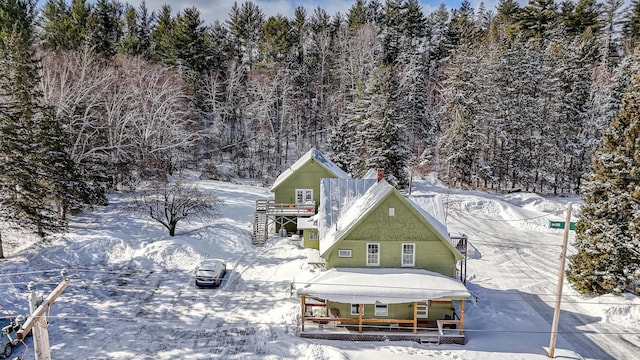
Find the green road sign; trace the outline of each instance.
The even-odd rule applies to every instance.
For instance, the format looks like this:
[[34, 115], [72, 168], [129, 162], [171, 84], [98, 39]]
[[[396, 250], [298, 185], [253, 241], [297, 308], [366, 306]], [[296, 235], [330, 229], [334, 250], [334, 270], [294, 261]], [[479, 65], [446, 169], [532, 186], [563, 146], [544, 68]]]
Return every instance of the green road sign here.
[[[553, 229], [564, 229], [565, 227], [565, 222], [563, 221], [550, 221], [549, 223], [549, 227]], [[575, 222], [570, 222], [570, 226], [569, 229], [571, 230], [575, 230]]]

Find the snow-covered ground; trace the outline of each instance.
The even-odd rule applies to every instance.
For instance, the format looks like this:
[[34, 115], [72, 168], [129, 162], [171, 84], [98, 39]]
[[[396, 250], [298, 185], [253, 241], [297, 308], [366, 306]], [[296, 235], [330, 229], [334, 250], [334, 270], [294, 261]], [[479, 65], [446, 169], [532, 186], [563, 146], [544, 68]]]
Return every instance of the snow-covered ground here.
[[[254, 248], [249, 239], [256, 199], [270, 197], [266, 188], [210, 181], [197, 181], [199, 188], [213, 193], [224, 200], [223, 217], [209, 223], [180, 223], [173, 239], [158, 223], [135, 217], [123, 209], [132, 196], [125, 194], [112, 195], [108, 206], [79, 214], [72, 219], [69, 233], [10, 254], [0, 262], [0, 304], [16, 314], [27, 314], [27, 283], [34, 281], [39, 294], [47, 295], [62, 279], [59, 269], [68, 268], [69, 286], [53, 305], [49, 330], [52, 359], [315, 359], [337, 360], [416, 359], [547, 359], [563, 231], [548, 228], [549, 220], [564, 220], [564, 211], [568, 202], [578, 205], [578, 198], [549, 198], [527, 193], [499, 195], [447, 189], [432, 181], [425, 180], [414, 183], [413, 194], [417, 202], [432, 201], [434, 194], [440, 194], [450, 234], [464, 233], [469, 236], [468, 288], [479, 300], [467, 304], [465, 314], [466, 345], [430, 345], [411, 342], [353, 342], [304, 339], [296, 336], [299, 299], [291, 295], [290, 283], [297, 274], [309, 271], [305, 252], [287, 239], [273, 237], [264, 248]], [[555, 357], [567, 359], [634, 359], [640, 352], [640, 300], [634, 296], [588, 298], [578, 295], [565, 283]], [[223, 258], [228, 264], [227, 282], [217, 289], [195, 289], [192, 270], [200, 260], [207, 257]], [[32, 339], [28, 338], [25, 346], [18, 344], [13, 353], [25, 359], [34, 359]]]

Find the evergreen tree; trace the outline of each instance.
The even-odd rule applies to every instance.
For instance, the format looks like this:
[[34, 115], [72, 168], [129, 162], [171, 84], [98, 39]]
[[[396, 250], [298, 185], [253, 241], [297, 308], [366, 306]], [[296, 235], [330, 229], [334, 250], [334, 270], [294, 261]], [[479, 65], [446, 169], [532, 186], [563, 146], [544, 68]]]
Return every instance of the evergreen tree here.
[[90, 18], [92, 9], [91, 5], [87, 4], [85, 0], [72, 0], [70, 8], [69, 27], [66, 41], [68, 42], [67, 48], [76, 50], [82, 48], [89, 41], [88, 37], [90, 33], [90, 29], [88, 29], [89, 18]]
[[564, 1], [561, 5], [562, 20], [566, 28], [569, 35], [574, 36], [583, 34], [587, 29], [591, 29], [592, 32], [597, 34], [601, 28], [601, 23], [599, 19], [600, 15], [600, 5], [594, 0], [579, 0], [576, 4], [570, 1]]
[[228, 66], [229, 61], [233, 52], [233, 46], [229, 38], [229, 30], [220, 22], [215, 20], [214, 24], [209, 27], [205, 37], [206, 43], [205, 47], [209, 49], [210, 56], [208, 60], [211, 71], [219, 76], [223, 76]]
[[55, 50], [69, 49], [71, 43], [67, 37], [68, 35], [70, 24], [70, 10], [65, 0], [50, 0], [45, 3], [43, 10], [42, 35], [43, 45], [47, 48]]
[[174, 34], [175, 22], [171, 14], [172, 10], [170, 6], [166, 4], [162, 6], [162, 7], [157, 17], [157, 24], [150, 33], [149, 38], [149, 58], [153, 61], [159, 63], [163, 63], [172, 65], [176, 64], [177, 54]]
[[449, 24], [449, 36], [454, 47], [454, 48], [463, 43], [468, 43], [474, 41], [479, 34], [478, 27], [475, 21], [475, 11], [468, 0], [463, 0], [463, 1], [459, 9], [453, 9], [451, 21]]
[[399, 76], [398, 109], [397, 108], [398, 117], [402, 122], [407, 132], [406, 144], [415, 153], [420, 153], [427, 149], [432, 153], [435, 140], [432, 135], [436, 124], [431, 123], [427, 115], [431, 109], [428, 103], [428, 70], [424, 57], [419, 51], [407, 52], [402, 57], [401, 63], [406, 63], [406, 65], [397, 67]]
[[443, 124], [442, 135], [439, 140], [438, 149], [439, 156], [446, 164], [446, 178], [454, 185], [471, 185], [478, 181], [478, 167], [482, 148], [482, 144], [486, 142], [483, 136], [485, 132], [482, 125], [478, 99], [479, 89], [474, 66], [477, 62], [469, 45], [463, 45], [456, 56], [452, 58], [447, 70], [447, 77], [444, 83], [445, 87], [443, 91], [444, 102], [443, 107]]
[[402, 5], [402, 0], [387, 0], [385, 4], [383, 21], [381, 33], [383, 52], [383, 63], [389, 65], [394, 64], [401, 51], [402, 43], [402, 28], [403, 24]]
[[632, 0], [628, 9], [626, 18], [623, 23], [623, 32], [625, 44], [625, 48], [629, 51], [636, 47], [640, 38], [640, 0]]
[[352, 96], [354, 100], [348, 103], [346, 107], [346, 111], [338, 118], [335, 125], [331, 127], [328, 142], [331, 157], [338, 166], [352, 175], [362, 175], [364, 167], [361, 156], [357, 153], [357, 149], [355, 145], [358, 137], [356, 128], [364, 121], [370, 103], [370, 99], [369, 95], [365, 93], [363, 84], [359, 83], [354, 90]]
[[500, 26], [504, 28], [505, 35], [508, 39], [512, 39], [516, 37], [519, 33], [519, 29], [518, 22], [520, 18], [522, 10], [518, 2], [514, 0], [499, 0], [497, 7], [497, 11], [496, 20]]
[[427, 61], [429, 65], [429, 75], [436, 77], [438, 72], [437, 70], [440, 62], [448, 56], [453, 48], [452, 40], [450, 39], [448, 26], [449, 22], [449, 13], [445, 5], [441, 4], [437, 9], [428, 16], [427, 21], [427, 38], [426, 42], [427, 48]]
[[49, 233], [59, 230], [64, 224], [64, 213], [57, 216], [53, 209], [52, 202], [61, 199], [66, 199], [68, 204], [71, 199], [75, 199], [73, 193], [66, 191], [75, 175], [73, 167], [65, 150], [61, 126], [51, 110], [42, 103], [42, 94], [37, 91], [39, 65], [33, 45], [33, 24], [35, 11], [33, 1], [12, 0], [0, 2], [0, 64], [4, 70], [0, 75], [0, 146], [3, 150], [0, 156], [0, 201], [1, 205], [0, 217], [19, 226], [29, 228], [42, 237]]
[[130, 56], [139, 56], [145, 53], [144, 43], [140, 37], [140, 32], [138, 15], [135, 9], [131, 6], [126, 6], [124, 12], [124, 18], [123, 37], [120, 42], [119, 46], [120, 52]]
[[401, 188], [408, 185], [408, 175], [407, 168], [411, 155], [405, 143], [404, 128], [399, 118], [397, 97], [398, 91], [398, 82], [391, 66], [381, 65], [373, 71], [365, 90], [364, 103], [358, 107], [367, 109], [365, 115], [355, 127], [357, 136], [354, 145], [354, 154], [358, 154], [360, 161], [354, 171], [354, 175], [362, 177], [369, 169], [382, 168], [385, 172], [385, 178], [393, 185]]
[[175, 48], [176, 61], [176, 65], [184, 71], [192, 71], [197, 75], [209, 70], [209, 50], [206, 46], [205, 36], [207, 29], [200, 17], [200, 12], [194, 7], [188, 7], [180, 13], [176, 17], [172, 33], [173, 35], [173, 44]]
[[554, 0], [530, 0], [528, 5], [522, 9], [519, 17], [520, 19], [519, 23], [520, 31], [528, 38], [532, 37], [546, 39], [550, 38], [555, 33], [559, 20], [557, 5]]
[[236, 45], [236, 53], [239, 63], [246, 64], [251, 69], [255, 59], [257, 47], [263, 35], [263, 27], [265, 20], [265, 16], [262, 10], [256, 5], [250, 1], [241, 3], [243, 4], [239, 7], [235, 1], [230, 12], [230, 18], [227, 23], [233, 43]]
[[120, 22], [123, 11], [123, 6], [116, 0], [98, 0], [93, 11], [90, 15], [88, 20], [87, 27], [90, 31], [90, 35], [89, 39], [90, 43], [94, 48], [95, 52], [109, 58], [116, 54], [118, 45], [122, 36], [122, 27]]
[[365, 0], [356, 0], [354, 4], [349, 8], [347, 15], [347, 20], [349, 27], [353, 30], [357, 30], [367, 22], [367, 9]]
[[129, 5], [125, 6], [123, 24], [123, 36], [118, 47], [120, 52], [132, 56], [142, 56], [149, 57], [150, 35], [153, 25], [152, 23], [155, 15], [153, 12], [150, 14], [145, 1], [142, 1], [138, 10]]
[[264, 36], [259, 45], [259, 49], [263, 59], [269, 62], [284, 62], [293, 47], [295, 40], [291, 25], [288, 19], [281, 15], [276, 15], [268, 18], [264, 26]]
[[604, 133], [602, 141], [593, 158], [594, 170], [582, 187], [582, 195], [584, 202], [576, 228], [576, 240], [574, 245], [578, 252], [570, 258], [570, 264], [567, 273], [568, 279], [580, 293], [592, 295], [600, 295], [608, 293], [620, 294], [626, 291], [640, 280], [640, 207], [640, 147], [638, 143], [640, 136], [640, 79], [636, 75], [632, 86], [624, 95], [621, 107]]

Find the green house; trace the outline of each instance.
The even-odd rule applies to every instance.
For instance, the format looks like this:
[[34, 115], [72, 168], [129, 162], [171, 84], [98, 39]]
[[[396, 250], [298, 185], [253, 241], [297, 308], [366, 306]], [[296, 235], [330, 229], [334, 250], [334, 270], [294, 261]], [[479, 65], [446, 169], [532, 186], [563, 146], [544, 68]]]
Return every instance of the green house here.
[[319, 249], [319, 237], [317, 216], [307, 218], [301, 217], [297, 219], [297, 227], [298, 231], [302, 231], [302, 245], [304, 248], [315, 249]]
[[[289, 232], [296, 231], [296, 217], [315, 215], [320, 199], [320, 179], [325, 178], [349, 178], [349, 175], [322, 154], [319, 150], [312, 148], [278, 176], [270, 189], [274, 194], [274, 202], [271, 206], [277, 215], [279, 208], [283, 214], [277, 224], [286, 226]], [[282, 219], [287, 216], [289, 221]]]
[[[459, 330], [458, 339], [463, 342], [464, 299], [470, 298], [470, 294], [462, 282], [457, 279], [456, 263], [464, 258], [452, 243], [445, 226], [414, 202], [406, 198], [390, 184], [382, 180], [369, 187], [364, 193], [336, 213], [329, 210], [339, 208], [323, 195], [319, 215], [319, 254], [325, 261], [326, 269], [303, 284], [298, 284], [298, 294], [302, 296], [303, 309], [307, 308], [305, 298], [322, 301], [326, 310], [324, 314], [342, 324], [354, 324], [362, 331], [363, 327], [370, 326], [376, 327], [403, 326], [412, 328], [414, 333], [423, 328], [438, 328], [441, 332], [444, 327], [456, 326]], [[313, 322], [317, 315], [304, 313], [302, 322], [304, 329], [305, 317]], [[345, 203], [344, 197], [336, 197], [334, 201]]]

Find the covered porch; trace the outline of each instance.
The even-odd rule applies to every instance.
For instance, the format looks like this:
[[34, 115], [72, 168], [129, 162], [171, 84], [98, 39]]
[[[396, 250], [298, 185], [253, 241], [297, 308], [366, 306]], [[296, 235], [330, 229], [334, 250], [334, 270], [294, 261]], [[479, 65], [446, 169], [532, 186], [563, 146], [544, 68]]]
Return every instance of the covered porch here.
[[[321, 272], [307, 282], [296, 284], [297, 292], [301, 299], [301, 312], [299, 332], [301, 337], [363, 341], [406, 340], [433, 343], [465, 343], [464, 326], [464, 300], [470, 298], [470, 294], [464, 285], [455, 279], [433, 272], [420, 269], [338, 268]], [[453, 315], [438, 319], [439, 314], [429, 314], [429, 308], [432, 303], [451, 304], [457, 303], [457, 311], [452, 307]], [[343, 305], [340, 312], [340, 304], [349, 304], [351, 311], [345, 314]], [[410, 311], [397, 312], [392, 309], [409, 307]], [[370, 310], [365, 312], [365, 304]], [[314, 311], [318, 307], [322, 311]]]

